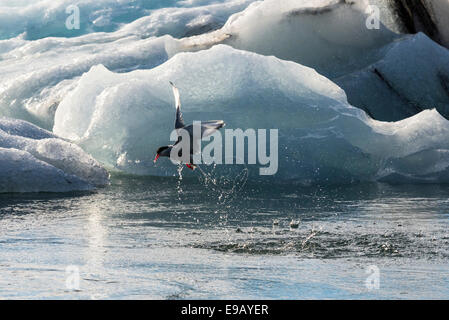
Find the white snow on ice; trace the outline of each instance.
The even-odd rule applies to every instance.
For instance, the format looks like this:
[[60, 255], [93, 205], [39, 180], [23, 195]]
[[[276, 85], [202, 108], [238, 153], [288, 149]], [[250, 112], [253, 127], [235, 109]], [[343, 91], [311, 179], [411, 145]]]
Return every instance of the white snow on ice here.
[[98, 162], [88, 155], [78, 146], [58, 138], [53, 134], [21, 120], [0, 118], [0, 192], [54, 192], [84, 190], [91, 190], [98, 186], [103, 186], [107, 184], [109, 179], [108, 173]]
[[[449, 150], [449, 122], [434, 110], [428, 110], [400, 122], [391, 123], [372, 120], [362, 111], [347, 104], [345, 92], [335, 84], [312, 69], [295, 63], [234, 49], [222, 44], [210, 49], [194, 53], [181, 53], [160, 66], [150, 70], [140, 70], [124, 74], [113, 73], [102, 66], [94, 67], [80, 79], [78, 85], [61, 103], [56, 113], [54, 131], [58, 135], [75, 141], [96, 158], [109, 166], [132, 173], [157, 175], [174, 173], [174, 168], [169, 161], [154, 167], [151, 161], [158, 146], [167, 144], [174, 117], [173, 99], [168, 82], [173, 81], [180, 87], [185, 119], [195, 120], [224, 119], [230, 128], [279, 128], [281, 136], [280, 143], [280, 171], [276, 177], [303, 180], [375, 180], [391, 173], [389, 159], [403, 158], [427, 150]], [[428, 177], [417, 172], [415, 179], [428, 181]]]
[[[167, 81], [174, 81], [180, 90], [186, 120], [224, 119], [230, 128], [280, 128], [280, 171], [274, 178], [295, 180], [305, 184], [319, 182], [339, 183], [378, 180], [390, 182], [449, 182], [448, 121], [438, 113], [449, 116], [449, 52], [422, 34], [407, 36], [395, 34], [394, 17], [383, 7], [381, 30], [369, 30], [365, 27], [368, 1], [358, 0], [346, 4], [339, 0], [231, 1], [188, 0], [182, 1], [78, 1], [85, 18], [80, 31], [69, 32], [64, 25], [68, 1], [53, 2], [48, 0], [11, 2], [0, 0], [0, 83], [0, 117], [0, 142], [2, 162], [0, 191], [52, 191], [83, 190], [107, 183], [107, 173], [102, 167], [137, 174], [174, 175], [176, 168], [165, 159], [154, 166], [152, 162], [156, 148], [167, 143], [173, 120], [173, 98]], [[376, 122], [355, 106], [365, 109], [376, 118], [390, 120], [405, 119], [397, 122]]]

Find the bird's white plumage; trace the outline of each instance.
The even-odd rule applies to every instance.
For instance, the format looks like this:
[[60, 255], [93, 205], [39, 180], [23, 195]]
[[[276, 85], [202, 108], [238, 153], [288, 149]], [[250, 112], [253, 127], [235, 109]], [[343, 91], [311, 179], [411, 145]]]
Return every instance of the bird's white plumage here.
[[175, 100], [176, 115], [175, 122], [175, 129], [179, 129], [185, 127], [184, 121], [182, 115], [181, 109], [180, 94], [178, 89], [170, 80], [170, 83], [172, 87], [173, 93]]
[[175, 106], [176, 110], [180, 109], [181, 106], [180, 97], [179, 91], [177, 87], [171, 82], [170, 83], [172, 87], [173, 92], [175, 99]]

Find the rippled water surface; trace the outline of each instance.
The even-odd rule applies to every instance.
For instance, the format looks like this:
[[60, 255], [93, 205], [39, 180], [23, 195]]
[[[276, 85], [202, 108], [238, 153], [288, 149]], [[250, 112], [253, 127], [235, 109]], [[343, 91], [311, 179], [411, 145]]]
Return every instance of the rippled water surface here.
[[[377, 298], [449, 298], [449, 187], [436, 185], [422, 186], [394, 186], [375, 184], [340, 187], [308, 187], [246, 183], [243, 175], [232, 180], [208, 180], [114, 177], [110, 186], [93, 193], [79, 194], [0, 194], [0, 298], [137, 299], [269, 298], [282, 299], [341, 298], [348, 299]], [[79, 291], [66, 288], [67, 266], [78, 266], [80, 275]], [[379, 289], [370, 290], [366, 285], [367, 269], [374, 264], [379, 270]], [[293, 220], [298, 228], [289, 227]]]

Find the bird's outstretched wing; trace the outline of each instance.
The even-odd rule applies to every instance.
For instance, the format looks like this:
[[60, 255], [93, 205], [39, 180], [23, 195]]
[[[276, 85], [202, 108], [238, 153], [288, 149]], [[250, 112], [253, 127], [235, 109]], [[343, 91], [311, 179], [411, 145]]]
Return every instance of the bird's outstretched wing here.
[[[225, 122], [221, 120], [213, 120], [211, 121], [207, 121], [201, 122], [200, 133], [201, 131], [201, 136], [194, 139], [194, 125], [192, 124], [184, 127], [183, 129], [189, 133], [190, 139], [191, 154], [197, 153], [200, 149], [201, 143], [202, 138], [212, 135], [215, 132], [225, 126]], [[177, 141], [175, 145], [181, 141], [181, 137], [179, 136]], [[193, 151], [196, 150], [196, 152]]]
[[224, 121], [220, 120], [211, 120], [213, 121], [209, 121], [201, 122], [201, 138], [209, 136], [218, 130], [225, 126], [225, 125]]
[[[212, 120], [210, 121], [202, 121], [201, 124], [201, 136], [196, 137], [197, 140], [201, 140], [203, 138], [211, 135], [216, 131], [220, 129], [225, 126], [225, 125], [224, 121], [220, 120]], [[192, 123], [191, 125], [185, 126], [183, 129], [187, 131], [189, 134], [192, 140], [193, 140], [194, 130], [194, 126]]]
[[180, 96], [178, 88], [170, 81], [175, 99], [176, 114], [175, 125], [175, 129], [179, 129], [185, 127], [185, 126], [181, 111], [181, 107]]

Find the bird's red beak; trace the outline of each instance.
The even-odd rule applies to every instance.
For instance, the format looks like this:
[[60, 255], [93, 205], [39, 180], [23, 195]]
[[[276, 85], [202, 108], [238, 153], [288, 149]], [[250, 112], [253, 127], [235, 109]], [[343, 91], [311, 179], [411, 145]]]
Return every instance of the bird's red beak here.
[[155, 164], [160, 156], [158, 153], [155, 157], [154, 162]]

